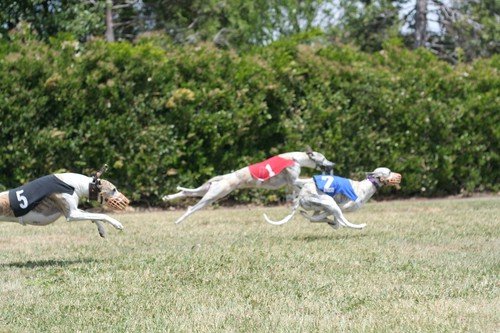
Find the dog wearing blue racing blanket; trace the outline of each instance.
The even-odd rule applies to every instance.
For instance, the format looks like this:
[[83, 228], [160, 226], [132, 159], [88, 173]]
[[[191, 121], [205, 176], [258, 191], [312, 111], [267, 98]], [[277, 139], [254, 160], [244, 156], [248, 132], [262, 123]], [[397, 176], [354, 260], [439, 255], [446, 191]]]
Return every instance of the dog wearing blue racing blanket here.
[[317, 175], [309, 179], [301, 179], [301, 189], [298, 195], [294, 200], [294, 205], [292, 209], [292, 213], [279, 221], [270, 220], [265, 213], [264, 217], [268, 223], [275, 225], [281, 225], [291, 220], [299, 206], [302, 208], [301, 214], [312, 222], [321, 222], [326, 223], [334, 228], [345, 227], [360, 229], [364, 228], [367, 224], [353, 224], [346, 219], [343, 212], [352, 212], [361, 208], [376, 192], [380, 188], [384, 186], [396, 186], [398, 189], [402, 178], [401, 174], [393, 172], [389, 169], [384, 167], [380, 167], [371, 172], [366, 173], [366, 179], [358, 181], [332, 175]]

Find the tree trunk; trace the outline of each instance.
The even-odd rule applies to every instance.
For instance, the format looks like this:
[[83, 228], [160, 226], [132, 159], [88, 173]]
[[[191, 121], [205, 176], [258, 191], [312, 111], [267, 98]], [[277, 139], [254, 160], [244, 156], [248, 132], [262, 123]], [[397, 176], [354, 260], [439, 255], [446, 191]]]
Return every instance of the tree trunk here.
[[414, 43], [415, 48], [421, 47], [425, 44], [427, 37], [427, 0], [416, 0], [415, 28], [415, 45]]
[[112, 10], [113, 4], [112, 0], [106, 0], [106, 34], [105, 32], [106, 41], [110, 42], [114, 42], [115, 40], [114, 32], [113, 27], [113, 23]]

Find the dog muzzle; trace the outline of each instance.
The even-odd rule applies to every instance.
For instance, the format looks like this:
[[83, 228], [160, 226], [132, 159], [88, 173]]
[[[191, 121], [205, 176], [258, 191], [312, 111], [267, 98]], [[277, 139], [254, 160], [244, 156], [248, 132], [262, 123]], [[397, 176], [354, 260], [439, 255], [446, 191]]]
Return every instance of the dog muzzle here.
[[385, 185], [394, 186], [399, 189], [402, 178], [401, 174], [397, 173], [391, 173], [390, 177], [389, 177], [384, 180], [384, 183]]
[[104, 198], [104, 204], [110, 208], [113, 209], [119, 210], [123, 210], [127, 208], [130, 202], [128, 198], [123, 195], [122, 193], [118, 193], [111, 197]]

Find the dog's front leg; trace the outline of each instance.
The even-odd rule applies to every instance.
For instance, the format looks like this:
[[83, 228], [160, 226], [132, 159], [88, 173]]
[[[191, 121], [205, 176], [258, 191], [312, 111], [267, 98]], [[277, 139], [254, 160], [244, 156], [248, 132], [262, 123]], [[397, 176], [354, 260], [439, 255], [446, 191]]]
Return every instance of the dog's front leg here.
[[96, 224], [99, 234], [102, 238], [105, 238], [106, 236], [106, 231], [103, 225], [100, 221], [94, 220], [95, 221], [91, 221]]
[[340, 224], [339, 224], [337, 219], [336, 218], [332, 219], [326, 218], [324, 222], [325, 222], [330, 226], [335, 229], [336, 229], [340, 228]]
[[[123, 228], [122, 224], [117, 220], [108, 216], [108, 215], [104, 214], [84, 212], [84, 211], [78, 209], [76, 210], [72, 210], [70, 211], [68, 216], [67, 217], [67, 221], [80, 221], [84, 220], [99, 221], [105, 221], [109, 223], [114, 227], [117, 229], [122, 230]], [[99, 226], [97, 223], [98, 228], [99, 230]]]
[[360, 229], [364, 228], [367, 224], [354, 224], [348, 221], [344, 216], [340, 208], [333, 198], [327, 195], [322, 195], [321, 198], [323, 208], [332, 215], [334, 216], [334, 221], [343, 226], [352, 228], [356, 229]]
[[[335, 220], [334, 224], [336, 224], [338, 223], [339, 225], [355, 229], [362, 229], [367, 226], [365, 225], [367, 224], [355, 224], [348, 221], [345, 217], [339, 207], [338, 211], [334, 212], [333, 214], [335, 218], [334, 220]], [[329, 224], [331, 223], [329, 222], [328, 222]]]
[[353, 212], [359, 210], [364, 204], [364, 202], [363, 201], [358, 199], [359, 200], [353, 201], [349, 201], [345, 204], [342, 206], [341, 210], [344, 212]]

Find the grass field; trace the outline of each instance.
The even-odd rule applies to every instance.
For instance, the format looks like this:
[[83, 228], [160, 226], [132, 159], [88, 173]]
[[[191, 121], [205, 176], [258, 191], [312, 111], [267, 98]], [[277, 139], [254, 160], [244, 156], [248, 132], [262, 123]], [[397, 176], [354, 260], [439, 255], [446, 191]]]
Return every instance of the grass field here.
[[275, 219], [289, 213], [286, 208], [245, 208], [204, 210], [177, 227], [173, 222], [182, 212], [131, 213], [116, 216], [125, 226], [123, 233], [108, 227], [108, 239], [100, 239], [94, 225], [88, 222], [67, 223], [61, 220], [47, 227], [25, 227], [12, 223], [0, 223], [0, 332], [328, 332], [500, 332], [500, 197], [471, 199], [372, 202], [359, 212], [347, 215], [352, 222], [369, 224], [365, 230], [335, 230], [324, 224], [308, 223], [298, 215], [289, 224], [279, 227], [268, 225], [261, 219], [264, 211]]

